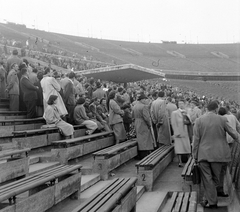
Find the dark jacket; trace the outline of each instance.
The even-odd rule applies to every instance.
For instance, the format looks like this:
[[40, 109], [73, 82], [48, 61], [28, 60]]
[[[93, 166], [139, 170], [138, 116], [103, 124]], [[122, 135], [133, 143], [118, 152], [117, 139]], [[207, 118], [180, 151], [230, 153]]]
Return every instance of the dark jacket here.
[[37, 100], [37, 89], [38, 91], [37, 87], [34, 86], [29, 80], [29, 79], [23, 76], [20, 81], [21, 91], [22, 89], [23, 95], [23, 101], [30, 101]]

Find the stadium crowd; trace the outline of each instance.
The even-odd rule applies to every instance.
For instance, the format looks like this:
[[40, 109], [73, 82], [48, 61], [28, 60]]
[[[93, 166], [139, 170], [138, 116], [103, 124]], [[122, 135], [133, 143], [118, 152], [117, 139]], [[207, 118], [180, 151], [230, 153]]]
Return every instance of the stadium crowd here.
[[[200, 162], [206, 198], [203, 204], [215, 207], [217, 203], [217, 196], [226, 196], [220, 176], [224, 171], [225, 164], [231, 160], [230, 149], [234, 141], [239, 141], [240, 125], [240, 114], [239, 105], [219, 99], [218, 100], [206, 97], [201, 97], [196, 93], [186, 89], [176, 88], [157, 79], [125, 84], [124, 86], [111, 82], [105, 82], [75, 74], [73, 71], [65, 75], [57, 72], [48, 67], [43, 68], [38, 65], [30, 65], [27, 60], [18, 58], [18, 51], [14, 50], [5, 63], [1, 60], [0, 65], [1, 92], [0, 98], [10, 97], [10, 111], [27, 111], [27, 118], [44, 117], [47, 123], [46, 127], [57, 126], [65, 137], [73, 137], [73, 125], [84, 125], [87, 129], [86, 134], [104, 131], [113, 131], [116, 139], [116, 144], [131, 138], [136, 137], [138, 144], [138, 158], [143, 158], [161, 145], [170, 145], [174, 143], [175, 152], [178, 156], [179, 167], [183, 167], [182, 155], [189, 155], [193, 153], [195, 160]], [[210, 142], [211, 138], [217, 142]], [[218, 186], [214, 190], [216, 182]], [[213, 181], [214, 175], [217, 180]], [[212, 136], [217, 136], [217, 140]]]

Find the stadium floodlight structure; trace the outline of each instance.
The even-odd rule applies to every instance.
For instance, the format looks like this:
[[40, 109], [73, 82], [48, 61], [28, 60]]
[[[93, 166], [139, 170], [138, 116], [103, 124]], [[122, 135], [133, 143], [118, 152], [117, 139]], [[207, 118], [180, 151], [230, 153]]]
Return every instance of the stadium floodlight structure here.
[[136, 82], [138, 81], [157, 78], [165, 78], [165, 74], [161, 72], [156, 70], [143, 67], [133, 64], [126, 64], [122, 65], [110, 66], [106, 67], [93, 69], [82, 71], [77, 71], [74, 73], [78, 74], [78, 73], [83, 75], [87, 77], [92, 77], [96, 79], [102, 79], [100, 80], [110, 81], [118, 83]]

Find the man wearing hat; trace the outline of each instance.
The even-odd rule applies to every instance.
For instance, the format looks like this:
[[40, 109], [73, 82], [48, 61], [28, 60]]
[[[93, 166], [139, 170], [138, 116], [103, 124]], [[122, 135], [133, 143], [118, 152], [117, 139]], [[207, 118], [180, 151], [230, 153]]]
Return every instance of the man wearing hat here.
[[78, 124], [85, 125], [88, 130], [87, 129], [86, 134], [90, 135], [91, 134], [95, 131], [98, 127], [97, 123], [89, 119], [90, 118], [86, 115], [85, 106], [84, 108], [85, 99], [82, 97], [81, 97], [77, 100], [76, 104], [77, 104], [74, 110], [74, 115], [73, 115], [75, 123]]
[[138, 102], [134, 105], [133, 110], [133, 117], [135, 120], [135, 126], [137, 138], [138, 146], [138, 153], [139, 159], [143, 159], [146, 155], [150, 154], [151, 151], [154, 150], [154, 140], [153, 136], [151, 132], [151, 121], [149, 108], [147, 104], [148, 104], [147, 97], [146, 95], [142, 93], [138, 98]]

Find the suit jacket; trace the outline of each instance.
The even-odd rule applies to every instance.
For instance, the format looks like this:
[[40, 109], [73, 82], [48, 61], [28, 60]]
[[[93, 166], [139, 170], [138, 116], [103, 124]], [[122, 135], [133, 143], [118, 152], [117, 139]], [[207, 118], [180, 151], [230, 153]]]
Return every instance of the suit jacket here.
[[72, 106], [76, 104], [75, 97], [75, 91], [74, 87], [73, 82], [69, 80], [65, 87], [64, 100], [65, 104], [69, 105], [73, 105]]
[[199, 161], [218, 162], [227, 162], [231, 161], [231, 154], [229, 146], [227, 142], [226, 136], [226, 132], [235, 139], [239, 141], [239, 135], [229, 124], [226, 117], [221, 116], [216, 114], [212, 112], [208, 112], [196, 120], [194, 127], [193, 155], [195, 159]]
[[22, 89], [23, 95], [23, 101], [30, 101], [37, 100], [37, 91], [38, 91], [37, 87], [36, 87], [30, 82], [28, 78], [23, 76], [20, 81], [21, 91]]

